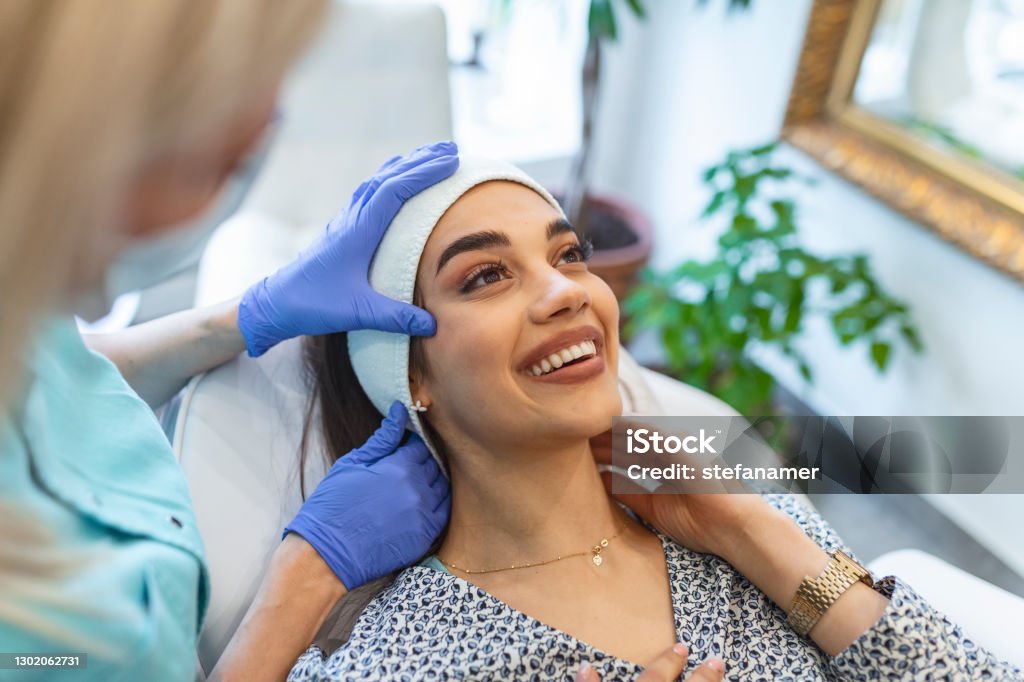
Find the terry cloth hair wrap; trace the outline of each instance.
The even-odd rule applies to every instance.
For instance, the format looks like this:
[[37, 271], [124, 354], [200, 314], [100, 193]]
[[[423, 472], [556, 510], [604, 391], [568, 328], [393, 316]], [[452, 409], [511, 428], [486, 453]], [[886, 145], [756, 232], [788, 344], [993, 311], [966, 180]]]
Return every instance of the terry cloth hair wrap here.
[[[481, 183], [500, 180], [517, 182], [535, 191], [564, 216], [558, 203], [544, 188], [518, 168], [505, 162], [484, 158], [460, 157], [460, 166], [453, 175], [409, 199], [394, 218], [380, 243], [370, 267], [369, 280], [375, 290], [398, 301], [412, 304], [418, 265], [425, 245], [434, 227], [445, 212], [467, 191]], [[398, 399], [407, 407], [412, 428], [420, 435], [444, 471], [444, 465], [434, 445], [424, 432], [419, 413], [412, 408], [412, 399], [409, 387], [409, 364], [410, 336], [372, 330], [349, 332], [348, 343], [350, 360], [361, 386], [381, 415], [386, 415], [392, 402]]]

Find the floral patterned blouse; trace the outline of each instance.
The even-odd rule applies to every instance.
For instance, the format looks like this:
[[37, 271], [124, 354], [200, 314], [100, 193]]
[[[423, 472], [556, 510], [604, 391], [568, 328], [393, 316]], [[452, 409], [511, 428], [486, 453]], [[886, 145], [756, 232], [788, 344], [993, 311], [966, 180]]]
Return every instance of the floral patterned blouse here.
[[[714, 655], [726, 661], [726, 680], [800, 681], [840, 680], [1024, 680], [1023, 671], [980, 648], [897, 577], [884, 577], [874, 587], [891, 601], [879, 621], [839, 655], [830, 658], [810, 640], [796, 634], [786, 623], [786, 614], [726, 562], [714, 556], [691, 551], [661, 535], [670, 578], [675, 627], [680, 639], [691, 647], [684, 678], [704, 659]], [[314, 645], [299, 658], [287, 679], [291, 682], [339, 680], [573, 680], [581, 662], [589, 662], [605, 681], [634, 679], [643, 669], [634, 663], [612, 656], [513, 608], [465, 580], [424, 564], [406, 568], [360, 615], [347, 642], [328, 657]], [[827, 550], [849, 551], [819, 515], [788, 495], [767, 495], [769, 502], [790, 514], [811, 538]]]

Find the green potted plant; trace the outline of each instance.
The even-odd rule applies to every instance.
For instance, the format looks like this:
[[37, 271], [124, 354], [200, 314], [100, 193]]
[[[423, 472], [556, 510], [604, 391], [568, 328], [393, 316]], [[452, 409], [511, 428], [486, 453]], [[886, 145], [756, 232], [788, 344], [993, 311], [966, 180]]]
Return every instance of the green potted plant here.
[[916, 354], [924, 348], [907, 306], [885, 291], [873, 275], [866, 256], [859, 254], [822, 257], [808, 252], [798, 242], [796, 201], [785, 192], [795, 182], [807, 180], [773, 162], [775, 143], [729, 153], [722, 162], [706, 170], [702, 180], [712, 194], [702, 216], [725, 223], [715, 255], [708, 260], [688, 260], [664, 272], [646, 271], [623, 307], [630, 318], [623, 335], [628, 338], [643, 329], [657, 333], [671, 374], [719, 397], [747, 416], [772, 415], [774, 378], [751, 359], [754, 346], [774, 348], [793, 361], [806, 381], [813, 381], [813, 371], [795, 342], [809, 316], [826, 316], [837, 340], [842, 346], [863, 345], [877, 371], [886, 372], [894, 346], [904, 341]]

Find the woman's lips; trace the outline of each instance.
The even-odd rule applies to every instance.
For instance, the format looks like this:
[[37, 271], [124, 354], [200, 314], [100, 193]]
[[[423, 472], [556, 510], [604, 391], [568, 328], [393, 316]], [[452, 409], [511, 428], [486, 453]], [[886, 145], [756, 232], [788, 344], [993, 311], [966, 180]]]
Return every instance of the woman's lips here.
[[564, 384], [580, 383], [597, 376], [604, 372], [606, 364], [600, 349], [597, 354], [585, 359], [578, 360], [570, 364], [565, 365], [554, 371], [536, 376], [531, 373], [525, 374], [529, 380], [545, 383]]
[[[550, 337], [544, 342], [533, 348], [526, 358], [518, 364], [518, 370], [528, 373], [532, 373], [534, 366], [543, 364], [545, 360], [551, 360], [551, 355], [565, 351], [586, 342], [595, 347], [590, 352], [596, 351], [599, 355], [603, 348], [603, 332], [593, 325], [583, 325], [572, 329], [565, 330]], [[573, 361], [567, 356], [563, 361], [567, 364]], [[553, 363], [556, 367], [562, 366], [560, 360]]]

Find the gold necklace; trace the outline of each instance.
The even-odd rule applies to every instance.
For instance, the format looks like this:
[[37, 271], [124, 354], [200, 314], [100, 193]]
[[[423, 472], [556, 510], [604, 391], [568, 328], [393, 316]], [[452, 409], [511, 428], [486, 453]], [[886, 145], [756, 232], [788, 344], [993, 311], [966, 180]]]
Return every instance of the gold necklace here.
[[446, 561], [439, 555], [435, 555], [440, 562], [448, 568], [470, 575], [475, 575], [514, 570], [543, 566], [563, 560], [579, 556], [591, 555], [591, 560], [595, 566], [600, 567], [603, 562], [602, 553], [609, 545], [610, 541], [618, 537], [624, 531], [627, 521], [623, 520], [616, 529], [614, 534], [606, 538], [602, 538], [599, 543], [588, 550], [565, 555], [560, 555], [554, 558], [538, 562], [527, 563], [496, 568], [473, 570], [457, 566]]

